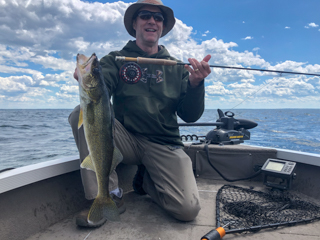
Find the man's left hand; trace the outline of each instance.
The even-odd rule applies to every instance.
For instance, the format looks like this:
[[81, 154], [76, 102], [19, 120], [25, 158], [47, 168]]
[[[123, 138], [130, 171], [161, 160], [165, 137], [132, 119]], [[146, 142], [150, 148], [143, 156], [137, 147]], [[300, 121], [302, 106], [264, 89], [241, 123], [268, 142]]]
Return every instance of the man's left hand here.
[[193, 58], [189, 58], [188, 60], [190, 63], [192, 67], [192, 69], [189, 65], [185, 65], [185, 68], [190, 72], [189, 79], [189, 80], [191, 87], [197, 87], [203, 79], [207, 77], [211, 72], [208, 62], [211, 58], [211, 55], [209, 54], [200, 62]]

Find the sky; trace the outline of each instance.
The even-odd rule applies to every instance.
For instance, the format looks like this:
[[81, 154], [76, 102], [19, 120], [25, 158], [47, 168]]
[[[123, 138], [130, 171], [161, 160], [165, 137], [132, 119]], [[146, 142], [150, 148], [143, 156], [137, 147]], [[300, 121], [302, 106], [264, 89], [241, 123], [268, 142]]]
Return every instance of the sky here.
[[[111, 51], [121, 49], [130, 40], [134, 40], [126, 31], [122, 21], [126, 9], [133, 1], [30, 0], [29, 0], [0, 0], [0, 109], [49, 109], [54, 108], [71, 109], [79, 104], [78, 83], [72, 78], [76, 63], [75, 58], [78, 52], [89, 56], [95, 52], [100, 59]], [[268, 69], [312, 73], [320, 73], [320, 0], [200, 0], [196, 1], [182, 0], [163, 0], [164, 4], [172, 8], [176, 19], [176, 24], [172, 31], [160, 40], [160, 44], [165, 45], [171, 55], [185, 62], [191, 57], [200, 60], [209, 53], [212, 57], [208, 64], [218, 65]], [[266, 73], [252, 71], [212, 68], [212, 72], [205, 80], [207, 109], [282, 108], [320, 108], [320, 78], [312, 76]]]

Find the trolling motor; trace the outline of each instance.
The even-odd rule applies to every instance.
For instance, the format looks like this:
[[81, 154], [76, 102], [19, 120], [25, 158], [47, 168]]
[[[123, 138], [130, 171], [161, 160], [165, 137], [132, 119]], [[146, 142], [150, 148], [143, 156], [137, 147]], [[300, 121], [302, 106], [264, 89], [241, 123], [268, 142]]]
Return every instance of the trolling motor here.
[[250, 140], [250, 132], [247, 130], [253, 128], [257, 126], [258, 124], [252, 121], [244, 119], [234, 119], [234, 113], [230, 111], [223, 113], [221, 109], [217, 109], [219, 118], [215, 123], [179, 123], [179, 126], [216, 126], [216, 128], [207, 133], [205, 137], [205, 141], [214, 144], [222, 144], [224, 145], [239, 144], [244, 142], [244, 140]]
[[253, 128], [257, 126], [258, 124], [252, 121], [243, 119], [234, 119], [234, 113], [229, 111], [225, 112], [225, 114], [218, 108], [219, 119], [215, 122], [220, 123], [215, 129], [210, 131], [206, 136], [206, 140], [212, 143], [217, 144], [239, 144], [244, 142], [244, 140], [250, 140], [250, 132], [247, 130]]

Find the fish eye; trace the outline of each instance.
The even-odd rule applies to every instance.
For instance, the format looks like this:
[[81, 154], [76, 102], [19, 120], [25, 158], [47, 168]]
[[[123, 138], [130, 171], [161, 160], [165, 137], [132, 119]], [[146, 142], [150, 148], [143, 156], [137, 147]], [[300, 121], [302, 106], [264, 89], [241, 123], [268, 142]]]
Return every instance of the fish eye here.
[[99, 68], [97, 67], [95, 68], [93, 68], [93, 73], [99, 73]]

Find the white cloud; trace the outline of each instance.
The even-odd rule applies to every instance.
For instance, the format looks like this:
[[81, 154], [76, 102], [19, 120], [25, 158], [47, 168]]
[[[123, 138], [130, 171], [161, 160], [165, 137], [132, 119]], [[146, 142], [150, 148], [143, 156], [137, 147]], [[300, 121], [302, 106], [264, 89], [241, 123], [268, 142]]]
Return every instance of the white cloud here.
[[6, 16], [0, 19], [0, 26], [2, 26], [2, 33], [0, 37], [1, 44], [24, 46], [34, 52], [40, 54], [45, 50], [52, 49], [58, 50], [62, 52], [61, 58], [70, 59], [78, 50], [91, 50], [86, 46], [80, 45], [74, 40], [81, 37], [83, 42], [88, 42], [93, 43], [97, 41], [104, 42], [128, 37], [123, 24], [123, 13], [129, 4], [121, 2], [103, 4], [97, 2], [93, 3], [89, 3], [76, 0], [48, 0], [42, 3], [42, 1], [33, 1], [26, 5], [24, 0], [18, 0], [16, 1], [7, 1], [0, 5], [0, 16]]
[[210, 31], [208, 30], [206, 31], [205, 32], [205, 33], [201, 35], [204, 36], [208, 36], [206, 35], [210, 33]]
[[320, 72], [320, 65], [317, 64], [313, 65], [305, 65], [308, 63], [289, 61], [291, 60], [287, 60], [287, 61], [277, 64], [274, 66], [270, 66], [268, 69], [283, 71], [295, 72], [310, 73], [315, 73]]
[[79, 87], [77, 86], [73, 86], [63, 85], [60, 90], [65, 93], [74, 94], [78, 94], [79, 92]]
[[166, 44], [173, 42], [181, 42], [188, 41], [193, 29], [191, 26], [188, 26], [178, 19], [176, 19], [176, 22], [174, 27], [170, 33], [163, 39], [160, 39]]
[[258, 90], [258, 87], [250, 83], [254, 81], [255, 80], [250, 80], [252, 81], [245, 81], [233, 83], [228, 85], [228, 89], [229, 88], [233, 89], [235, 96], [239, 97], [243, 96], [247, 96], [251, 95], [256, 91]]
[[12, 77], [4, 78], [0, 77], [0, 93], [3, 94], [8, 93], [6, 94], [11, 95], [12, 92], [19, 93], [23, 93], [27, 92], [27, 87], [25, 83], [24, 84], [23, 79], [21, 83], [20, 80], [24, 77], [20, 77]]
[[304, 27], [306, 28], [314, 28], [319, 27], [319, 25], [313, 22], [311, 23], [309, 23], [309, 24]]
[[219, 82], [215, 82], [214, 84], [206, 87], [206, 96], [222, 96], [231, 95], [232, 93], [233, 92], [229, 90], [224, 87], [223, 83]]
[[26, 68], [22, 68], [12, 67], [9, 65], [0, 65], [0, 72], [3, 73], [8, 73], [15, 74], [20, 73], [31, 74], [35, 74], [40, 73], [39, 71], [31, 69]]
[[278, 98], [281, 97], [287, 97], [291, 98], [295, 96], [305, 96], [317, 94], [319, 93], [312, 84], [308, 83], [308, 81], [305, 76], [300, 76], [298, 77], [285, 78], [283, 77], [276, 77], [267, 81], [268, 87], [264, 89], [261, 93], [262, 94], [266, 94], [271, 95]]
[[292, 27], [286, 26], [285, 29], [290, 29]]
[[47, 68], [55, 70], [63, 70], [67, 71], [74, 68], [75, 64], [75, 62], [68, 61], [63, 59], [57, 59], [56, 57], [50, 56], [39, 56], [39, 55], [31, 59], [30, 60], [30, 61], [36, 64], [42, 65], [45, 68]]
[[252, 40], [254, 38], [252, 36], [248, 36], [244, 38], [241, 39], [244, 40]]
[[[10, 107], [47, 108], [55, 107], [66, 108], [72, 108], [79, 103], [78, 84], [73, 78], [73, 73], [75, 66], [75, 56], [79, 52], [90, 56], [94, 51], [99, 58], [114, 50], [119, 50], [132, 38], [126, 31], [123, 25], [123, 15], [129, 4], [122, 2], [107, 3], [103, 4], [98, 2], [91, 3], [78, 0], [42, 0], [26, 1], [22, 0], [6, 1], [0, 1], [0, 108]], [[211, 104], [223, 101], [230, 104], [241, 101], [247, 97], [254, 96], [254, 102], [264, 104], [271, 99], [275, 99], [292, 103], [300, 101], [298, 95], [306, 102], [308, 98], [319, 102], [320, 78], [316, 77], [295, 76], [288, 78], [284, 75], [281, 79], [275, 75], [258, 72], [216, 68], [212, 68], [212, 73], [206, 80], [206, 101]], [[187, 63], [189, 57], [201, 60], [206, 54], [212, 54], [210, 64], [217, 65], [309, 72], [320, 72], [320, 65], [313, 65], [303, 62], [286, 61], [275, 65], [270, 64], [257, 54], [258, 46], [251, 51], [237, 51], [238, 46], [237, 42], [226, 42], [221, 39], [213, 38], [203, 41], [197, 41], [193, 38], [198, 31], [191, 26], [186, 25], [182, 20], [176, 18], [176, 25], [168, 35], [160, 40], [160, 44], [164, 44], [173, 56]], [[253, 36], [247, 36], [242, 40], [252, 40]], [[309, 23], [308, 27], [314, 27], [318, 25]], [[207, 36], [211, 31], [207, 30], [203, 34]]]

